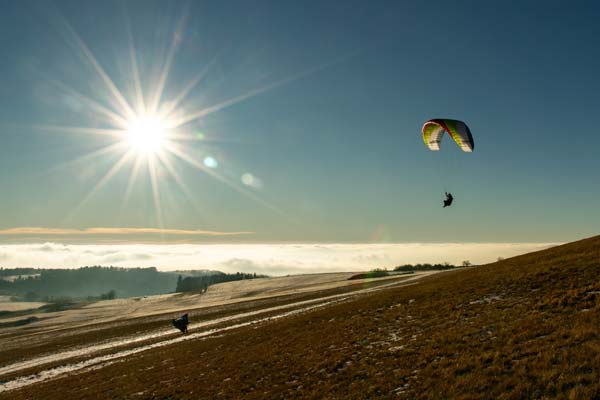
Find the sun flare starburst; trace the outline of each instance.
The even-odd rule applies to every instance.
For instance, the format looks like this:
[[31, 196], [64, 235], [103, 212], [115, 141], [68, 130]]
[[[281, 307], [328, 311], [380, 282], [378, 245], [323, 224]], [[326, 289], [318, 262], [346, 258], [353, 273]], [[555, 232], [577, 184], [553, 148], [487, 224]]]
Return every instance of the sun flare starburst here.
[[152, 75], [154, 70], [142, 64], [147, 59], [137, 52], [131, 32], [128, 37], [129, 66], [124, 81], [133, 83], [128, 92], [118, 85], [108, 73], [91, 50], [66, 19], [62, 19], [68, 35], [86, 63], [93, 71], [97, 80], [94, 93], [88, 95], [57, 79], [52, 79], [50, 83], [57, 89], [78, 103], [78, 109], [87, 111], [93, 118], [93, 125], [79, 126], [40, 125], [41, 129], [64, 133], [72, 133], [101, 135], [109, 138], [110, 142], [92, 152], [65, 163], [61, 166], [72, 168], [106, 156], [115, 156], [111, 166], [66, 218], [70, 219], [105, 185], [123, 170], [130, 169], [127, 185], [121, 204], [122, 211], [133, 192], [133, 188], [141, 174], [146, 174], [151, 185], [157, 225], [162, 228], [163, 202], [160, 197], [169, 196], [172, 191], [160, 189], [164, 185], [170, 185], [166, 179], [177, 185], [198, 212], [197, 197], [190, 189], [191, 183], [183, 180], [180, 163], [195, 168], [227, 185], [248, 198], [282, 215], [280, 210], [260, 197], [257, 191], [263, 188], [261, 181], [246, 170], [237, 168], [222, 158], [210, 134], [206, 133], [203, 121], [209, 115], [293, 81], [324, 68], [334, 63], [324, 64], [254, 88], [246, 92], [200, 107], [198, 99], [191, 98], [197, 85], [207, 79], [208, 72], [216, 63], [218, 56], [207, 61], [188, 82], [183, 84], [178, 93], [167, 87], [176, 54], [184, 36], [185, 17], [170, 31], [171, 39], [165, 41], [169, 47], [161, 58], [151, 63], [156, 66], [157, 75]]
[[157, 116], [141, 116], [133, 119], [129, 122], [127, 130], [125, 132], [125, 139], [135, 153], [148, 156], [158, 154], [163, 152], [166, 143], [168, 139], [168, 124], [161, 118]]

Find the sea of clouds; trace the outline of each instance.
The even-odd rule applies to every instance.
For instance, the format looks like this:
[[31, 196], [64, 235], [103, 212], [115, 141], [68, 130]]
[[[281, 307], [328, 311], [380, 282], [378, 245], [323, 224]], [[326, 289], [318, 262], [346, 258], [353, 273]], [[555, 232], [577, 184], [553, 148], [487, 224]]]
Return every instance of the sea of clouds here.
[[275, 276], [293, 274], [370, 270], [374, 268], [392, 268], [400, 264], [431, 263], [451, 263], [460, 266], [465, 259], [476, 265], [496, 261], [499, 257], [506, 258], [550, 247], [559, 243], [410, 243], [388, 244], [109, 244], [66, 244], [49, 242], [33, 244], [14, 244], [0, 245], [0, 266], [7, 268], [17, 267], [70, 268], [95, 265], [127, 267], [155, 267], [161, 270], [211, 269], [226, 272], [253, 272]]

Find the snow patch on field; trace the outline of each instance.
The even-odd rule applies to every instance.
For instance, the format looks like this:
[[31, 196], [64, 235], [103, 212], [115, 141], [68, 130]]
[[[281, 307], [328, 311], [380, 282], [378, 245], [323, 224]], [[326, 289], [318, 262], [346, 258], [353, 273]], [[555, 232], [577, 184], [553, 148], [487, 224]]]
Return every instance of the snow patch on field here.
[[[43, 302], [19, 302], [3, 301], [3, 299], [0, 299], [0, 311], [6, 311], [11, 312], [29, 310], [36, 309], [43, 306], [47, 304]], [[6, 296], [0, 296], [3, 297], [8, 297]]]

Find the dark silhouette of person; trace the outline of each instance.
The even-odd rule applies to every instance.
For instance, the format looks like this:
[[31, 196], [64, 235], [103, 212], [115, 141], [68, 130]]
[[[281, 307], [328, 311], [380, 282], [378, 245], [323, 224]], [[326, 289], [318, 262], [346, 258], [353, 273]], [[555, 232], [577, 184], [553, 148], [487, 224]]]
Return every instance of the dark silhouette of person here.
[[183, 334], [187, 334], [188, 332], [188, 326], [189, 324], [188, 315], [187, 313], [176, 319], [172, 319], [172, 322], [175, 327], [180, 330]]
[[451, 193], [445, 192], [446, 198], [443, 202], [443, 208], [447, 207], [451, 205], [453, 201], [453, 197]]

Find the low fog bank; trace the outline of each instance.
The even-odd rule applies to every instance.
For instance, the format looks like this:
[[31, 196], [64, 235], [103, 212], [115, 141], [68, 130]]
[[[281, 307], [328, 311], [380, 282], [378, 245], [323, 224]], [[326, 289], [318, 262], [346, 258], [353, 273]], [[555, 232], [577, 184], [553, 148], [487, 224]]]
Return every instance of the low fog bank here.
[[227, 273], [244, 272], [278, 276], [297, 274], [332, 272], [363, 271], [375, 268], [392, 268], [397, 265], [424, 263], [449, 263], [459, 265], [466, 261], [475, 264], [482, 264], [554, 246], [559, 243], [414, 243], [392, 244], [180, 244], [155, 245], [151, 244], [88, 245], [52, 243], [0, 245], [0, 266], [7, 268], [34, 267], [45, 268], [76, 268], [88, 265], [114, 265], [125, 268], [154, 267], [163, 271], [212, 269]]

